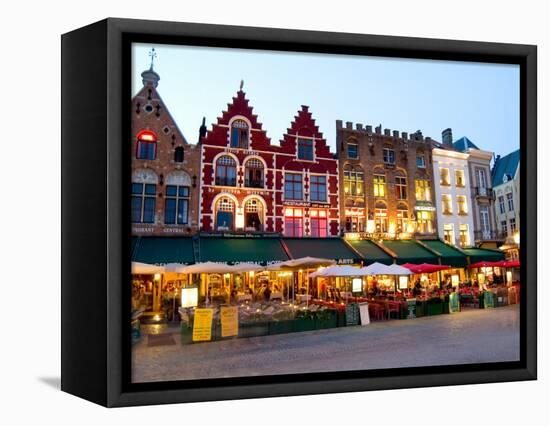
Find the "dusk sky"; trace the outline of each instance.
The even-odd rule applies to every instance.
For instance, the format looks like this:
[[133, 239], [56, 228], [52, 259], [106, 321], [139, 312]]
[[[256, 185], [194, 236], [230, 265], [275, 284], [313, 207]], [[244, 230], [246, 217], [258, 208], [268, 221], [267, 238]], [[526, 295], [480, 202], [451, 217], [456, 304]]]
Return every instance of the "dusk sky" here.
[[441, 130], [452, 127], [454, 139], [466, 136], [483, 149], [504, 155], [519, 148], [519, 66], [442, 61], [399, 59], [304, 53], [286, 53], [254, 50], [139, 44], [133, 47], [132, 94], [136, 93], [142, 86], [140, 73], [150, 66], [149, 50], [154, 47], [157, 54], [153, 68], [160, 76], [158, 92], [189, 143], [196, 143], [200, 124], [204, 115], [209, 129], [238, 91], [240, 82], [244, 80], [244, 91], [272, 143], [277, 144], [286, 131], [301, 105], [308, 105], [319, 128], [335, 153], [335, 120], [348, 121], [412, 133], [419, 129], [426, 135], [441, 142]]

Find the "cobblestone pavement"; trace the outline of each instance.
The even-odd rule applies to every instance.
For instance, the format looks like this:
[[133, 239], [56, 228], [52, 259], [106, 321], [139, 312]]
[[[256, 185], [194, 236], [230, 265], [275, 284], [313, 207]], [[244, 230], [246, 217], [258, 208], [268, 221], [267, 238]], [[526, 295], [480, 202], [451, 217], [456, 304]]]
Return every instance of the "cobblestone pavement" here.
[[441, 315], [410, 320], [396, 320], [372, 323], [367, 326], [361, 326], [222, 341], [182, 345], [177, 328], [151, 328], [146, 332], [157, 333], [172, 333], [175, 344], [148, 347], [146, 335], [133, 348], [133, 382], [165, 381], [210, 378], [370, 369], [509, 361], [519, 360], [519, 304], [501, 308], [482, 310], [477, 309], [467, 310], [455, 315]]

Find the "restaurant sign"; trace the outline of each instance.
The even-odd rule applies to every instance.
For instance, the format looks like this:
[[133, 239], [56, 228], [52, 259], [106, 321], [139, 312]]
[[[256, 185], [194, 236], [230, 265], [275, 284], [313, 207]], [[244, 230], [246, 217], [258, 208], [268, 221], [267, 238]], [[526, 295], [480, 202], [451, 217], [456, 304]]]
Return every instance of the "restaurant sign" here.
[[238, 307], [234, 306], [224, 306], [220, 308], [221, 326], [221, 334], [222, 338], [227, 337], [238, 336]]
[[454, 292], [449, 295], [449, 313], [455, 313], [460, 312], [460, 306], [458, 294]]

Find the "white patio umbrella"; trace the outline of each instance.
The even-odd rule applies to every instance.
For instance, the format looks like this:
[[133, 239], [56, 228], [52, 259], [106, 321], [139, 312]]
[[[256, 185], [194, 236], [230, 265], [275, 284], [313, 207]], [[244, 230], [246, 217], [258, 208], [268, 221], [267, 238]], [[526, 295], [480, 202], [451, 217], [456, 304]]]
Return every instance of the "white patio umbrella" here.
[[366, 267], [361, 268], [365, 273], [367, 275], [394, 275], [389, 268], [389, 266], [387, 265], [382, 264], [378, 262], [376, 262]]
[[348, 265], [340, 266], [334, 265], [313, 273], [309, 276], [312, 277], [322, 276], [325, 277], [356, 277], [370, 275], [361, 268]]
[[184, 273], [189, 274], [194, 274], [207, 273], [205, 274], [214, 273], [219, 273], [221, 274], [226, 273], [230, 273], [234, 272], [233, 266], [227, 265], [226, 263], [206, 262], [196, 263], [192, 265], [182, 265], [174, 270], [174, 272]]
[[230, 266], [232, 268], [234, 273], [247, 272], [257, 272], [265, 270], [265, 267], [258, 264], [245, 262], [241, 262]]
[[306, 256], [301, 258], [293, 259], [280, 263], [281, 268], [294, 269], [309, 269], [316, 268], [320, 266], [325, 266], [334, 265], [336, 262], [333, 260], [329, 259]]
[[392, 264], [387, 267], [389, 272], [386, 274], [391, 275], [412, 275], [413, 273], [407, 268], [396, 264]]
[[131, 270], [132, 274], [152, 274], [161, 273], [165, 272], [165, 267], [163, 266], [156, 265], [138, 262], [132, 262], [131, 266]]

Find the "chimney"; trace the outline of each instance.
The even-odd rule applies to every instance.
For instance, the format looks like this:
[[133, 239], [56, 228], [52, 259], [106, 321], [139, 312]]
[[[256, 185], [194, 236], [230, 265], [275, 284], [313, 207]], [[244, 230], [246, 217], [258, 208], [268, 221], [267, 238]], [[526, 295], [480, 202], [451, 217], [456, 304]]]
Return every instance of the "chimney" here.
[[442, 142], [444, 146], [451, 148], [453, 147], [453, 142], [452, 129], [450, 128], [446, 128], [448, 129], [443, 130], [442, 135]]

